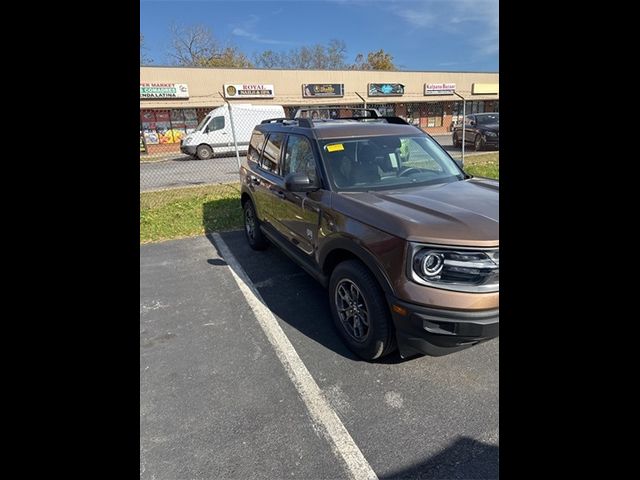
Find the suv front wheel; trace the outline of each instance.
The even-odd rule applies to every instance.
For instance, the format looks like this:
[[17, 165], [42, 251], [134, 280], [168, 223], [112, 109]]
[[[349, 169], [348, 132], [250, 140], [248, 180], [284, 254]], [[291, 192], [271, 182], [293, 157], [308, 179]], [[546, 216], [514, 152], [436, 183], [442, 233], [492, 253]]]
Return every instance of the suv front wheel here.
[[348, 260], [338, 265], [332, 273], [329, 285], [330, 305], [334, 322], [343, 339], [352, 351], [365, 360], [375, 360], [395, 350], [396, 346], [395, 336], [389, 310], [383, 291], [372, 273], [360, 262], [356, 260]]

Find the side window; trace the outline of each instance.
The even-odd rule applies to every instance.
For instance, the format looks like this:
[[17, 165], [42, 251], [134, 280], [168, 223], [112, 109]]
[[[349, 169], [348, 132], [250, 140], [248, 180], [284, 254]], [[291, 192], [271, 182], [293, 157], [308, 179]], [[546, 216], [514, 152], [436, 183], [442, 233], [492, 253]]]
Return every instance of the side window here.
[[417, 140], [412, 138], [401, 139], [402, 143], [402, 150], [404, 150], [408, 153], [402, 162], [402, 168], [414, 167], [439, 172], [443, 172], [443, 168], [435, 159], [429, 150], [429, 145], [421, 139]]
[[223, 116], [217, 116], [219, 117], [214, 117], [210, 122], [207, 127], [207, 131], [213, 131], [223, 129], [225, 125], [225, 117]]
[[285, 152], [283, 167], [283, 177], [290, 173], [306, 173], [312, 181], [316, 181], [316, 165], [311, 144], [306, 137], [298, 135], [289, 135]]
[[268, 137], [262, 157], [262, 167], [267, 170], [275, 174], [278, 174], [278, 165], [282, 143], [285, 135], [281, 133], [273, 133]]
[[251, 137], [250, 144], [248, 150], [247, 156], [248, 160], [257, 163], [259, 163], [260, 154], [265, 143], [266, 138], [263, 132], [256, 130], [254, 130]]

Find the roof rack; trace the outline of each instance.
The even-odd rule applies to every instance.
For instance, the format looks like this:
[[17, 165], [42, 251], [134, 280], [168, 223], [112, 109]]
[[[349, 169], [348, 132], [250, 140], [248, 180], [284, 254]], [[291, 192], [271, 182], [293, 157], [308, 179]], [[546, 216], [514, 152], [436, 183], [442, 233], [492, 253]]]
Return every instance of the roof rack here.
[[[376, 109], [349, 109], [352, 110], [363, 110], [371, 112], [372, 116], [342, 117], [334, 119], [317, 119], [317, 122], [324, 122], [334, 120], [349, 120], [360, 121], [377, 120], [386, 121], [386, 123], [410, 125], [408, 122], [401, 118], [396, 116], [380, 116]], [[297, 116], [301, 110], [308, 110], [306, 109], [299, 109], [296, 113], [295, 119], [281, 118], [264, 119], [260, 124], [276, 123], [280, 123], [284, 125], [295, 125], [306, 128], [314, 128], [314, 121], [309, 118]], [[307, 109], [310, 110], [319, 110], [317, 109]], [[330, 108], [323, 108], [329, 110]]]
[[[381, 116], [377, 109], [371, 108], [355, 108], [343, 106], [336, 106], [334, 107], [309, 107], [301, 108], [297, 109], [294, 115], [294, 119], [300, 118], [300, 114], [303, 112], [324, 111], [336, 111], [340, 110], [361, 111], [369, 113], [370, 116], [367, 118], [380, 118]], [[353, 118], [359, 118], [358, 116]]]
[[266, 119], [260, 122], [262, 124], [275, 123], [281, 123], [284, 125], [297, 125], [303, 127], [311, 128], [312, 124], [310, 119], [302, 118], [297, 119], [281, 118], [273, 118], [271, 119]]

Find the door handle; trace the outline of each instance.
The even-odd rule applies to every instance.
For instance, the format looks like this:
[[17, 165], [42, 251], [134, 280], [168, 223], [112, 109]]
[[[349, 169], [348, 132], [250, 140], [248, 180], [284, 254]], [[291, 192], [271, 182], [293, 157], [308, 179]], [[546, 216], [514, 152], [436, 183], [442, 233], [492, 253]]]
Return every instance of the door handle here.
[[284, 192], [282, 191], [276, 190], [275, 193], [275, 195], [282, 199], [284, 199], [286, 196]]

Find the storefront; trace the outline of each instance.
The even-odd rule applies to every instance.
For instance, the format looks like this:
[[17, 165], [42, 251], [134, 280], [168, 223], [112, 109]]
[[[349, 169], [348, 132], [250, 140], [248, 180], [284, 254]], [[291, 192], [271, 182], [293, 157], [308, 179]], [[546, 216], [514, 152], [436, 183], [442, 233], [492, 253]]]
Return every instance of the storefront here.
[[[140, 67], [140, 120], [141, 154], [153, 155], [158, 153], [178, 151], [181, 138], [194, 129], [207, 113], [226, 102], [282, 105], [291, 117], [297, 108], [362, 108], [365, 104], [369, 108], [376, 108], [382, 115], [396, 115], [406, 119], [429, 133], [436, 134], [449, 132], [454, 122], [462, 119], [462, 97], [466, 102], [466, 113], [499, 111], [499, 74], [476, 72], [389, 72], [367, 71], [224, 69], [161, 67]], [[330, 110], [318, 110], [313, 116], [331, 116], [336, 114]]]

